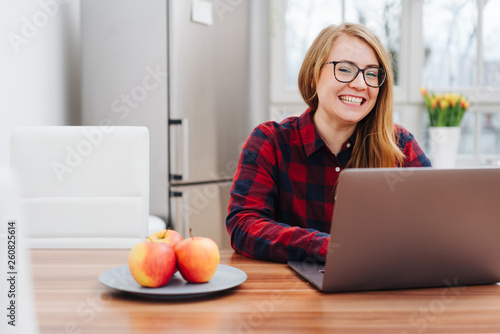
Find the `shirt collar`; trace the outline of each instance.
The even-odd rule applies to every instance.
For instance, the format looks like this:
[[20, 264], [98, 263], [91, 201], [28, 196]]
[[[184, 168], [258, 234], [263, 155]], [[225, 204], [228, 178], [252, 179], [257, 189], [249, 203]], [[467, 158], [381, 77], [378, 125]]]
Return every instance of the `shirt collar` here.
[[[307, 157], [308, 157], [325, 145], [323, 139], [321, 138], [314, 125], [313, 117], [315, 111], [309, 108], [299, 117], [299, 128], [300, 134], [305, 151]], [[355, 142], [357, 130], [355, 130], [348, 140], [343, 144], [342, 150], [352, 150]]]
[[326, 144], [324, 142], [317, 132], [313, 121], [314, 111], [309, 107], [299, 118], [299, 129], [302, 142], [307, 156], [309, 156]]

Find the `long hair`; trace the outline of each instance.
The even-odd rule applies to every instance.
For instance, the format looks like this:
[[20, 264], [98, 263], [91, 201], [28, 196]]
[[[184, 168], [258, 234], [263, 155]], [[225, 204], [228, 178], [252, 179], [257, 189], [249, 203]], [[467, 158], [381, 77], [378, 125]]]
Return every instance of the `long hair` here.
[[358, 123], [356, 140], [351, 158], [347, 166], [351, 168], [386, 167], [395, 167], [402, 164], [404, 156], [397, 144], [398, 139], [392, 117], [393, 111], [393, 88], [394, 80], [390, 56], [376, 35], [367, 28], [359, 24], [345, 23], [337, 26], [332, 25], [323, 29], [312, 44], [306, 55], [299, 73], [298, 80], [299, 89], [304, 100], [312, 110], [316, 110], [318, 106], [318, 99], [316, 87], [318, 82], [322, 65], [326, 60], [332, 49], [334, 42], [338, 36], [343, 35], [358, 37], [372, 47], [382, 68], [386, 71], [386, 80], [379, 90], [376, 103], [372, 110]]

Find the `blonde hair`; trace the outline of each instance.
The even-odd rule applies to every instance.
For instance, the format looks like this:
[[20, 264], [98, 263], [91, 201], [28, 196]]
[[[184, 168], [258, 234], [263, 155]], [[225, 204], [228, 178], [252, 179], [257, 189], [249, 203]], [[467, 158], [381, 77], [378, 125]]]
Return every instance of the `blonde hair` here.
[[356, 140], [352, 155], [347, 167], [356, 168], [381, 167], [395, 167], [402, 164], [404, 156], [397, 144], [398, 139], [392, 117], [393, 109], [393, 88], [394, 80], [390, 56], [376, 35], [367, 28], [359, 24], [345, 23], [337, 26], [332, 25], [323, 29], [312, 44], [307, 53], [301, 67], [298, 78], [299, 89], [304, 100], [313, 111], [319, 107], [316, 86], [319, 79], [322, 64], [327, 60], [337, 36], [346, 35], [359, 38], [372, 47], [378, 59], [380, 65], [386, 72], [386, 80], [380, 88], [375, 106], [366, 117], [358, 123]]

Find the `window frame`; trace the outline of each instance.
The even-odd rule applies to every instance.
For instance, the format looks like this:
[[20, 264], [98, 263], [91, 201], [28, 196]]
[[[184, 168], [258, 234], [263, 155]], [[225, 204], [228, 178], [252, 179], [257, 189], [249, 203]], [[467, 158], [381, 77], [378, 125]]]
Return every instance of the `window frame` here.
[[[415, 136], [419, 142], [426, 142], [427, 131], [426, 126], [422, 121], [422, 114], [426, 112], [424, 103], [419, 90], [422, 84], [423, 54], [423, 12], [424, 0], [401, 0], [402, 7], [399, 70], [400, 83], [394, 87], [395, 113], [394, 120], [409, 129]], [[270, 81], [270, 117], [274, 120], [279, 120], [290, 115], [297, 115], [303, 112], [307, 106], [302, 99], [298, 90], [287, 87], [286, 82], [285, 41], [285, 20], [286, 0], [270, 0], [271, 28], [270, 62], [271, 66]], [[482, 85], [483, 71], [483, 16], [484, 0], [476, 0], [478, 8], [477, 77], [478, 85], [473, 87], [461, 87], [445, 88], [433, 90], [437, 93], [444, 93], [452, 91], [466, 96], [472, 104], [468, 112], [473, 113], [475, 118], [474, 149], [474, 154], [458, 154], [458, 165], [480, 165], [487, 159], [500, 158], [500, 154], [486, 155], [480, 153], [481, 123], [481, 116], [486, 113], [500, 113], [500, 87]], [[349, 0], [341, 0], [342, 6]]]

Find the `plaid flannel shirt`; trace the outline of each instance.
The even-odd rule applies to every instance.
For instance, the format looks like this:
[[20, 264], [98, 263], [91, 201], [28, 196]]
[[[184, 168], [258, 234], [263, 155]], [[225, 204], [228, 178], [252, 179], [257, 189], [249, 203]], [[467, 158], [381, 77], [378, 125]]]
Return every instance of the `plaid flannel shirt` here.
[[[328, 148], [317, 132], [313, 122], [313, 111], [309, 109], [300, 116], [287, 118], [280, 123], [266, 122], [255, 128], [244, 145], [234, 178], [226, 221], [226, 226], [231, 237], [231, 245], [236, 252], [254, 258], [279, 262], [290, 260], [302, 260], [309, 256], [324, 260], [329, 240], [329, 232], [334, 209], [334, 188], [340, 173], [350, 159], [355, 140], [355, 133], [344, 143], [341, 152], [336, 156]], [[401, 126], [395, 126], [399, 140], [398, 145], [406, 157], [403, 167], [416, 167], [431, 166], [430, 162], [412, 135]]]

